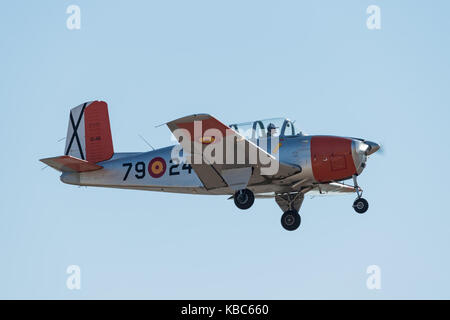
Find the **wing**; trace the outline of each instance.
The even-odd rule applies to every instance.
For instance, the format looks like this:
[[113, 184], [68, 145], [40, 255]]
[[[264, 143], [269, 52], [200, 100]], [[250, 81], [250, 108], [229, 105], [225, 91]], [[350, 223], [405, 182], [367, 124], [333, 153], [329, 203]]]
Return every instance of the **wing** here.
[[207, 190], [229, 186], [233, 190], [244, 189], [249, 182], [262, 182], [266, 179], [281, 179], [302, 171], [300, 167], [279, 162], [275, 157], [245, 138], [237, 132], [210, 115], [206, 114], [196, 114], [177, 119], [166, 124], [179, 142], [183, 150], [183, 156], [192, 167]]

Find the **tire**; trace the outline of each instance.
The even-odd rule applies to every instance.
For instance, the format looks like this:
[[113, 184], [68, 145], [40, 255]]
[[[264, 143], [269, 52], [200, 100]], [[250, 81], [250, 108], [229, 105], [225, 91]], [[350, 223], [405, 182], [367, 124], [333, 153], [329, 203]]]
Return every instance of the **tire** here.
[[281, 218], [281, 223], [284, 229], [285, 229], [289, 231], [293, 231], [295, 230], [300, 226], [301, 222], [301, 218], [298, 212], [294, 210], [289, 210], [284, 213], [283, 214]]
[[353, 206], [354, 209], [357, 213], [362, 214], [366, 212], [368, 210], [369, 206], [368, 201], [363, 198], [359, 198], [354, 201]]
[[254, 195], [252, 191], [248, 189], [244, 189], [235, 193], [234, 198], [234, 202], [236, 206], [240, 209], [245, 210], [250, 208], [253, 204], [255, 199]]

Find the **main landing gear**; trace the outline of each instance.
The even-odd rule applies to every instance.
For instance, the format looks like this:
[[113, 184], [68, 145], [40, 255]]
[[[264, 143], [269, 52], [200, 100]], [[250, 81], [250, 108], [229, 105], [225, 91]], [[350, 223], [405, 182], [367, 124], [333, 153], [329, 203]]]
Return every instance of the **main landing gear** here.
[[303, 201], [304, 197], [304, 193], [300, 192], [294, 193], [278, 194], [274, 197], [277, 203], [284, 212], [281, 218], [281, 224], [283, 228], [289, 231], [294, 231], [300, 226], [301, 222], [301, 217], [299, 214], [299, 210]]
[[299, 211], [293, 210], [289, 210], [285, 212], [284, 212], [281, 218], [281, 223], [284, 229], [288, 230], [289, 231], [293, 231], [297, 229], [300, 226], [301, 222], [301, 217], [298, 212]]
[[[276, 194], [275, 196], [275, 200], [282, 210], [283, 214], [281, 218], [281, 224], [283, 228], [289, 231], [295, 230], [300, 226], [301, 222], [301, 218], [298, 212], [300, 208], [304, 198], [304, 193], [300, 192], [296, 192], [292, 193]], [[233, 197], [235, 205], [239, 208], [245, 210], [250, 208], [254, 204], [255, 197], [252, 191], [248, 189], [243, 189], [236, 192]]]
[[355, 190], [357, 194], [357, 199], [354, 201], [353, 206], [354, 209], [357, 213], [362, 214], [366, 212], [368, 210], [369, 206], [368, 202], [366, 199], [362, 198], [362, 192], [358, 185], [357, 180], [357, 176], [355, 175], [353, 175], [353, 179]]
[[255, 199], [254, 195], [252, 191], [248, 189], [244, 189], [237, 191], [234, 195], [234, 202], [236, 206], [240, 209], [245, 210], [250, 208], [253, 204]]

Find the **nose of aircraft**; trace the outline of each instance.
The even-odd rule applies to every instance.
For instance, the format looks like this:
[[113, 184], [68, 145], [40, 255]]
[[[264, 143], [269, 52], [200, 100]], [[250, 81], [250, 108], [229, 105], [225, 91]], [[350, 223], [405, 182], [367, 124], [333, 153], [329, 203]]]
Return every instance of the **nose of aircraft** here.
[[380, 149], [380, 145], [374, 142], [362, 139], [354, 138], [353, 141], [352, 146], [353, 158], [357, 174], [360, 174], [366, 166], [367, 157], [372, 154], [376, 152]]
[[376, 152], [380, 149], [380, 145], [374, 142], [365, 140], [367, 141], [364, 141], [365, 144], [368, 145], [368, 148], [366, 152], [366, 155], [370, 155]]

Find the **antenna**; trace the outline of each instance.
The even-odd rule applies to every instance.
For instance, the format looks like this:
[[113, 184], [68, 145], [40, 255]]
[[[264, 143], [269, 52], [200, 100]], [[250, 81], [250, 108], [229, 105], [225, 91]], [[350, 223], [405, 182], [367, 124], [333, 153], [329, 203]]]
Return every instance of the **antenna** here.
[[[57, 141], [58, 143], [66, 139], [66, 137], [64, 137], [58, 140]], [[44, 170], [48, 167], [50, 166], [47, 165], [43, 167], [41, 167], [41, 170]]]
[[137, 135], [148, 145], [148, 146], [154, 150], [156, 149], [140, 134]]

